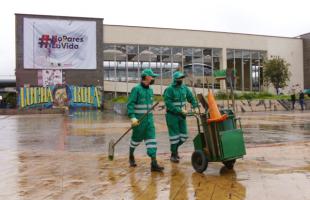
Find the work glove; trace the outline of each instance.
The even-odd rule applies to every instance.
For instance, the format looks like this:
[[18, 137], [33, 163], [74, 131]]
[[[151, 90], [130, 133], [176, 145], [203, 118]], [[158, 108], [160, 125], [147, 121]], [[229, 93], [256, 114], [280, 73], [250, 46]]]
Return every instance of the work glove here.
[[194, 111], [195, 114], [199, 114], [199, 109], [197, 108], [195, 108]]
[[134, 127], [138, 126], [139, 124], [139, 123], [138, 119], [134, 118], [131, 118], [131, 126]]
[[181, 113], [182, 111], [182, 115], [186, 116], [188, 112], [187, 111], [185, 108], [182, 108]]

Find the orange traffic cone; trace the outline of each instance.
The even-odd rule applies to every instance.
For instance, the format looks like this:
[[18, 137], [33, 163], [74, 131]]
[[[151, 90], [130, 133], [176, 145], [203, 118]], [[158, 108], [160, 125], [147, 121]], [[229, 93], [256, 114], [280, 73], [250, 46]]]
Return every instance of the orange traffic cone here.
[[208, 101], [208, 105], [209, 109], [210, 117], [207, 121], [208, 123], [215, 122], [221, 122], [227, 119], [227, 114], [221, 115], [218, 108], [217, 104], [211, 90], [208, 90], [208, 95], [207, 97]]

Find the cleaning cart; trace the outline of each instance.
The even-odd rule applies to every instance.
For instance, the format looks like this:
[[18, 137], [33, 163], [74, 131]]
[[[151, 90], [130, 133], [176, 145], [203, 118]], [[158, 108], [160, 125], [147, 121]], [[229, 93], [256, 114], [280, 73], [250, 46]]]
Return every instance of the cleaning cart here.
[[246, 153], [242, 128], [240, 118], [236, 118], [235, 113], [230, 109], [226, 109], [218, 110], [218, 109], [211, 91], [209, 91], [208, 98], [208, 103], [206, 100], [201, 94], [197, 95], [200, 102], [206, 111], [197, 115], [193, 114], [188, 115], [195, 117], [197, 121], [198, 133], [193, 141], [195, 150], [192, 155], [191, 162], [192, 160], [192, 165], [196, 172], [203, 173], [207, 168], [209, 162], [222, 162], [228, 169], [232, 169], [235, 163], [237, 158], [242, 158]]

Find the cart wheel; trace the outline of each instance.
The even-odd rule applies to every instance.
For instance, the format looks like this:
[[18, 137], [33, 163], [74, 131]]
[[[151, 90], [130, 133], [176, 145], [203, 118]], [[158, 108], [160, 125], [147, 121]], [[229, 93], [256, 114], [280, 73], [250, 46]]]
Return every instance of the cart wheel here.
[[192, 165], [196, 172], [201, 173], [202, 173], [207, 169], [208, 165], [208, 159], [204, 152], [200, 150], [195, 150], [192, 155], [191, 159]]
[[236, 161], [234, 158], [233, 160], [225, 161], [223, 161], [223, 165], [224, 164], [226, 168], [231, 169], [233, 169], [234, 165]]

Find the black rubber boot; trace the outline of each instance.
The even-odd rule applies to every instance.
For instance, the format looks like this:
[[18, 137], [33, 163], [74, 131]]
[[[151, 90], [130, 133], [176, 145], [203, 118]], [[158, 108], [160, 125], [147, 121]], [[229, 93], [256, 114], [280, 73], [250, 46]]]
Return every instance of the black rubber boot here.
[[164, 169], [164, 167], [159, 166], [156, 160], [152, 160], [151, 165], [151, 171], [154, 172], [162, 172]]
[[136, 167], [137, 165], [135, 161], [134, 155], [130, 155], [129, 157], [129, 161], [130, 167]]
[[179, 161], [180, 159], [180, 157], [178, 151], [176, 153], [176, 157]]
[[177, 156], [177, 153], [171, 153], [170, 161], [174, 163], [179, 163], [179, 160]]

